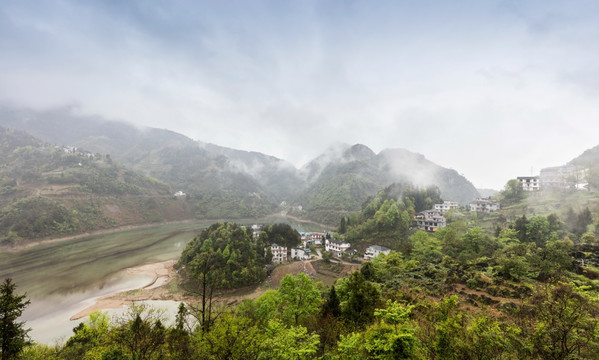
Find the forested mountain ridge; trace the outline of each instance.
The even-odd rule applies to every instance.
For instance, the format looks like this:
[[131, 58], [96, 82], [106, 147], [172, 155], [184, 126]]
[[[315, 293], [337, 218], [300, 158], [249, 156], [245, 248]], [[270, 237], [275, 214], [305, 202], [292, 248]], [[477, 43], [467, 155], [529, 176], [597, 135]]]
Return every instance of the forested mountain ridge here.
[[443, 198], [466, 203], [479, 195], [473, 185], [455, 171], [438, 166], [420, 155], [401, 149], [385, 150], [377, 154], [364, 145], [344, 145], [334, 151], [329, 151], [318, 157], [299, 170], [286, 161], [260, 153], [237, 150], [197, 141], [171, 131], [160, 129], [141, 129], [123, 122], [111, 121], [98, 117], [76, 115], [69, 108], [43, 112], [5, 107], [0, 107], [0, 125], [26, 131], [43, 140], [55, 144], [78, 146], [93, 152], [108, 154], [115, 160], [135, 171], [150, 176], [170, 185], [173, 189], [185, 192], [195, 207], [197, 218], [236, 218], [262, 216], [278, 210], [281, 203], [292, 205], [293, 213], [302, 217], [336, 225], [341, 217], [358, 209], [366, 198], [394, 182], [411, 182], [417, 186], [437, 185], [441, 190]]
[[439, 188], [444, 199], [466, 203], [479, 196], [478, 191], [469, 181], [454, 170], [444, 168], [433, 163], [420, 154], [414, 153], [404, 149], [386, 149], [377, 154], [363, 144], [357, 144], [330, 150], [303, 167], [300, 171], [309, 184], [299, 197], [303, 212], [310, 218], [331, 223], [337, 223], [341, 217], [346, 216], [352, 211], [357, 211], [368, 197], [374, 195], [382, 189], [394, 183], [410, 183], [420, 187], [435, 186]]
[[16, 245], [28, 240], [54, 236], [62, 236], [122, 225], [128, 225], [189, 218], [193, 216], [193, 207], [183, 199], [178, 200], [173, 197], [173, 192], [168, 185], [125, 168], [112, 160], [109, 156], [68, 147], [50, 145], [23, 132], [0, 127], [0, 228], [0, 243], [8, 245]]

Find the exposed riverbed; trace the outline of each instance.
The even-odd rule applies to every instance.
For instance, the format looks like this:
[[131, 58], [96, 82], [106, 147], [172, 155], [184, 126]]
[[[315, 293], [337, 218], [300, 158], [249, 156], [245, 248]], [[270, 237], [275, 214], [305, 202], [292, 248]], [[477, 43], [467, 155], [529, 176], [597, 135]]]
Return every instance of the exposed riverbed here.
[[[150, 288], [162, 285], [167, 279], [150, 272], [131, 272], [126, 270], [146, 264], [154, 264], [178, 258], [185, 245], [214, 221], [199, 221], [162, 225], [150, 226], [43, 243], [18, 250], [0, 249], [0, 280], [11, 276], [17, 285], [17, 294], [26, 293], [31, 302], [22, 318], [32, 330], [30, 334], [33, 340], [41, 343], [52, 344], [56, 342], [62, 343], [72, 335], [72, 329], [84, 320], [89, 311], [82, 312], [95, 304], [97, 300], [108, 295], [127, 290], [145, 287]], [[314, 225], [298, 223], [292, 219], [286, 219], [283, 215], [259, 220], [243, 221], [247, 224], [257, 223], [289, 222], [299, 230], [312, 230]], [[170, 312], [178, 305], [177, 301], [161, 303], [166, 306]], [[112, 307], [103, 303], [97, 307], [103, 309]]]

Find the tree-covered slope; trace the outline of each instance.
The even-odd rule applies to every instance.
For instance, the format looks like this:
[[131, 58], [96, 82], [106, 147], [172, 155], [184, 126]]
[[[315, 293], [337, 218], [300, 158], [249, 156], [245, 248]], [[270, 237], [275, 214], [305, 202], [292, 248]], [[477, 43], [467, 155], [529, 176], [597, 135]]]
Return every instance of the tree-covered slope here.
[[[343, 216], [358, 209], [365, 199], [393, 182], [409, 182], [422, 187], [433, 185], [439, 188], [444, 198], [466, 203], [479, 195], [470, 182], [453, 170], [436, 165], [420, 155], [401, 149], [385, 150], [377, 154], [364, 145], [344, 145], [324, 153], [299, 170], [283, 160], [256, 152], [242, 151], [196, 141], [171, 131], [159, 129], [140, 129], [126, 123], [106, 120], [100, 117], [80, 116], [65, 108], [43, 112], [10, 108], [0, 106], [0, 124], [28, 131], [46, 141], [63, 145], [73, 145], [110, 156], [129, 168], [162, 181], [186, 193], [197, 208], [196, 216], [203, 218], [234, 218], [258, 216], [276, 211], [281, 203], [293, 204], [298, 215], [322, 222], [335, 223]], [[297, 212], [299, 205], [303, 210]]]
[[357, 211], [368, 197], [393, 183], [401, 182], [410, 183], [420, 187], [435, 186], [439, 188], [444, 199], [466, 203], [478, 196], [478, 192], [470, 182], [454, 170], [444, 168], [431, 162], [420, 155], [402, 149], [384, 150], [377, 155], [365, 145], [358, 144], [342, 149], [332, 149], [305, 166], [301, 171], [308, 182], [308, 188], [300, 195], [299, 200], [302, 206], [302, 211], [295, 211], [314, 220], [330, 223], [337, 223], [342, 216], [346, 216], [351, 211]]
[[21, 131], [0, 128], [0, 157], [2, 161], [0, 168], [0, 241], [5, 244], [15, 244], [34, 239], [52, 236], [60, 236], [115, 226], [188, 218], [193, 214], [193, 208], [183, 200], [173, 199], [172, 191], [168, 185], [120, 166], [108, 156], [76, 149], [46, 144]]

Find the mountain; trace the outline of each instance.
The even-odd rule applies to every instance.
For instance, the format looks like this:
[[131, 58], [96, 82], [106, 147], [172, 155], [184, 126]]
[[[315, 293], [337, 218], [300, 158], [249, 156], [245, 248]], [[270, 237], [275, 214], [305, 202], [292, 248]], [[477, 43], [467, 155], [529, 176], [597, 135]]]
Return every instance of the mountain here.
[[454, 170], [444, 168], [433, 163], [420, 154], [413, 153], [404, 149], [386, 149], [377, 154], [363, 144], [343, 145], [328, 149], [326, 152], [304, 166], [300, 172], [309, 184], [298, 198], [302, 206], [300, 211], [294, 210], [299, 215], [304, 214], [311, 219], [327, 223], [335, 223], [341, 217], [346, 215], [351, 211], [358, 211], [365, 200], [387, 186], [394, 183], [411, 183], [419, 187], [438, 186], [444, 199], [466, 203], [479, 196], [478, 192], [470, 182]]
[[432, 185], [438, 186], [444, 198], [465, 203], [479, 195], [470, 182], [455, 171], [436, 165], [423, 156], [404, 149], [386, 149], [377, 154], [364, 145], [340, 145], [331, 148], [299, 170], [284, 160], [256, 152], [237, 150], [197, 141], [168, 130], [147, 128], [141, 129], [127, 123], [107, 120], [96, 116], [81, 116], [66, 108], [43, 112], [0, 106], [0, 125], [26, 131], [46, 142], [83, 148], [95, 153], [109, 154], [111, 158], [136, 172], [159, 180], [188, 194], [189, 201], [195, 205], [195, 216], [201, 218], [229, 218], [254, 217], [268, 214], [278, 210], [281, 204], [293, 205], [294, 214], [328, 223], [336, 223], [339, 218], [350, 211], [357, 211], [366, 199], [392, 183], [402, 182], [424, 187]]
[[133, 171], [122, 166], [108, 156], [71, 147], [50, 145], [24, 132], [0, 127], [0, 243], [15, 245], [33, 239], [74, 234], [117, 226], [193, 218], [194, 207], [184, 199], [176, 199], [170, 187], [166, 184]]
[[5, 107], [0, 109], [0, 125], [28, 131], [46, 141], [58, 144], [66, 144], [84, 148], [90, 151], [106, 153], [129, 168], [167, 183], [177, 189], [189, 194], [190, 200], [196, 204], [196, 216], [203, 218], [235, 218], [261, 216], [272, 213], [281, 201], [288, 200], [301, 184], [294, 166], [280, 159], [258, 153], [235, 150], [199, 142], [169, 130], [145, 128], [141, 129], [126, 123], [111, 121], [102, 118], [74, 115], [68, 108], [44, 112], [20, 110]]

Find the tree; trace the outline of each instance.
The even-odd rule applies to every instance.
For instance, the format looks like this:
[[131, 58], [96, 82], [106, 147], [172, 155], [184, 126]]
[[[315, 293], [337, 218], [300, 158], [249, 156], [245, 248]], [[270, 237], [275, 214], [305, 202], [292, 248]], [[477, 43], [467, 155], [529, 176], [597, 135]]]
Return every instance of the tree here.
[[348, 323], [352, 329], [362, 329], [374, 319], [374, 311], [380, 297], [379, 291], [372, 283], [366, 280], [361, 272], [355, 270], [345, 283], [345, 298], [347, 299], [342, 309], [342, 316]]
[[532, 337], [533, 353], [543, 359], [572, 359], [595, 358], [599, 352], [599, 342], [597, 337], [598, 323], [595, 317], [598, 311], [597, 306], [583, 295], [576, 292], [569, 285], [558, 285], [550, 289], [540, 288], [530, 299], [531, 311], [528, 315], [536, 322], [531, 330], [533, 331]]
[[162, 325], [161, 314], [153, 309], [149, 309], [144, 305], [131, 305], [128, 310], [118, 322], [118, 325], [113, 334], [115, 340], [130, 357], [131, 359], [140, 360], [153, 359], [155, 355], [159, 354], [166, 339], [166, 328]]
[[341, 234], [345, 234], [345, 233], [347, 229], [346, 217], [342, 217], [339, 228], [338, 232]]
[[523, 199], [525, 195], [522, 187], [520, 183], [517, 179], [510, 179], [506, 184], [503, 191], [501, 191], [501, 195], [503, 199], [503, 203], [502, 206], [516, 203]]
[[16, 284], [14, 284], [10, 278], [6, 278], [4, 282], [0, 287], [0, 348], [2, 360], [15, 359], [22, 350], [23, 347], [30, 344], [28, 333], [30, 329], [24, 329], [25, 322], [16, 321], [22, 314], [26, 306], [30, 304], [30, 301], [26, 299], [26, 295], [19, 295], [15, 294]]
[[576, 225], [574, 229], [574, 233], [579, 236], [582, 236], [587, 230], [587, 226], [591, 224], [593, 220], [592, 215], [588, 207], [579, 213], [576, 221]]
[[311, 279], [305, 273], [299, 273], [296, 278], [290, 274], [286, 275], [281, 281], [278, 293], [281, 308], [282, 318], [288, 324], [297, 326], [309, 316], [317, 312], [321, 301], [320, 292], [314, 287]]
[[309, 358], [317, 352], [319, 341], [319, 336], [315, 334], [309, 334], [306, 328], [302, 326], [293, 326], [286, 328], [282, 323], [277, 320], [270, 320], [265, 330], [267, 336], [262, 343], [261, 348], [261, 352], [258, 357], [259, 360], [268, 360], [272, 359], [283, 360], [297, 360]]

